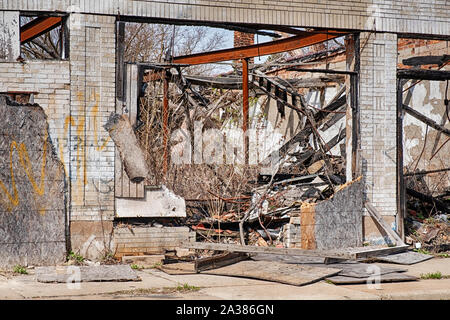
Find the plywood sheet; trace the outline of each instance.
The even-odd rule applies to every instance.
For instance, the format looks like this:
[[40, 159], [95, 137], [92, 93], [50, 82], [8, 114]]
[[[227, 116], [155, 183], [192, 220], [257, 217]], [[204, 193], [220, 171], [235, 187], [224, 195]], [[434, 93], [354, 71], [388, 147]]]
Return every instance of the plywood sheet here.
[[433, 256], [410, 251], [406, 252], [404, 252], [390, 255], [377, 257], [377, 260], [380, 261], [398, 264], [406, 265], [410, 265], [425, 261], [433, 258]]
[[[326, 280], [331, 282], [335, 284], [362, 284], [369, 283], [374, 284], [374, 278], [360, 278], [350, 277], [338, 275], [339, 276], [327, 277]], [[413, 276], [402, 273], [390, 273], [388, 274], [384, 274], [380, 276], [380, 283], [395, 282], [414, 281], [419, 279]]]
[[129, 265], [104, 265], [100, 266], [81, 266], [77, 267], [75, 266], [41, 267], [36, 268], [36, 278], [37, 282], [52, 283], [86, 282], [115, 281], [139, 281], [140, 279], [134, 270], [133, 271]]
[[205, 271], [200, 273], [219, 275], [241, 277], [270, 281], [293, 285], [300, 286], [309, 284], [337, 274], [341, 271], [340, 269], [315, 267], [311, 266], [307, 266], [265, 261], [242, 261], [235, 264], [212, 270]]

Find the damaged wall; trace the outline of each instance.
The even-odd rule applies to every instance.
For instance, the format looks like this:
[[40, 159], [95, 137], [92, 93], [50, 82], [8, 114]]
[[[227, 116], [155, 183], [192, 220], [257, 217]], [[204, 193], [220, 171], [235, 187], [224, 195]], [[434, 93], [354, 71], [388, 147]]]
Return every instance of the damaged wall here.
[[9, 61], [15, 61], [20, 55], [20, 43], [19, 39], [20, 35], [19, 28], [19, 12], [17, 11], [5, 12], [7, 11], [1, 11], [0, 14], [0, 60]]
[[65, 182], [63, 165], [56, 154], [56, 150], [49, 135], [47, 119], [43, 109], [37, 105], [20, 105], [12, 102], [4, 96], [0, 94], [0, 113], [2, 117], [2, 124], [0, 128], [0, 257], [0, 267], [19, 265], [37, 265], [65, 262], [66, 250]]
[[261, 23], [279, 25], [292, 25], [310, 27], [337, 28], [364, 30], [370, 30], [374, 28], [380, 32], [408, 32], [447, 35], [449, 28], [449, 20], [448, 15], [449, 5], [447, 1], [432, 1], [414, 0], [396, 1], [374, 0], [361, 1], [355, 0], [342, 2], [337, 0], [321, 1], [295, 1], [271, 2], [263, 0], [224, 0], [187, 2], [182, 0], [168, 1], [146, 0], [119, 0], [87, 1], [75, 0], [45, 1], [12, 0], [0, 2], [0, 10], [9, 10], [52, 11], [56, 10], [65, 11], [69, 10], [89, 14], [99, 14], [139, 16], [143, 17], [211, 21], [250, 23]]
[[353, 247], [362, 246], [363, 240], [362, 217], [363, 201], [360, 195], [363, 190], [363, 180], [360, 178], [352, 182], [343, 186], [329, 199], [314, 203], [302, 203], [300, 210], [297, 217], [291, 218], [291, 223], [287, 229], [290, 247], [296, 247], [304, 249], [321, 249], [325, 250], [348, 247]]
[[[423, 170], [427, 171], [450, 167], [450, 144], [446, 144], [439, 150], [449, 137], [447, 136], [432, 128], [417, 119], [406, 113], [404, 119], [404, 164], [410, 171], [417, 170]], [[442, 81], [423, 81], [415, 85], [410, 94], [405, 94], [404, 99], [404, 103], [437, 123], [448, 127], [448, 122], [444, 100], [446, 86], [446, 82]], [[434, 190], [437, 186], [441, 192], [450, 186], [450, 179], [448, 171], [424, 177], [429, 187]]]

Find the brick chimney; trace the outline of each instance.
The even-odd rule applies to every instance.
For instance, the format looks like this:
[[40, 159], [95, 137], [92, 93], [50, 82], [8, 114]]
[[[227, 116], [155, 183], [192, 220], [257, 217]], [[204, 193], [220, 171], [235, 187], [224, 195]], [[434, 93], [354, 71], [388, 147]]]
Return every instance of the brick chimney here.
[[234, 34], [234, 45], [235, 49], [237, 47], [252, 45], [254, 44], [254, 34], [235, 31]]
[[[254, 43], [254, 41], [255, 35], [251, 33], [240, 32], [238, 31], [234, 31], [234, 45], [235, 49], [237, 47], [253, 45]], [[255, 59], [251, 58], [249, 59], [249, 63], [253, 63]]]

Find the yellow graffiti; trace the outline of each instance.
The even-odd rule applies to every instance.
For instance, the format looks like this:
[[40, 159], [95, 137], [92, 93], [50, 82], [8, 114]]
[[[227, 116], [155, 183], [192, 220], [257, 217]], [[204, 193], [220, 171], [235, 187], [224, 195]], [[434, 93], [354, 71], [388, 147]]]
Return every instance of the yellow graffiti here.
[[[94, 138], [97, 152], [98, 151], [102, 151], [107, 145], [109, 141], [110, 137], [107, 137], [101, 146], [100, 147], [98, 136], [98, 131], [97, 118], [99, 106], [99, 103], [100, 97], [98, 93], [95, 93], [95, 102], [94, 106], [92, 108], [91, 113], [92, 111], [92, 116], [94, 119]], [[92, 100], [92, 95], [91, 98]]]
[[[10, 167], [11, 183], [13, 191], [13, 195], [8, 191], [4, 183], [0, 180], [0, 187], [8, 199], [9, 203], [4, 201], [5, 205], [6, 203], [7, 210], [11, 212], [14, 207], [18, 206], [20, 202], [15, 179], [14, 171], [13, 158], [13, 153], [15, 148], [18, 152], [19, 156], [19, 160], [36, 194], [40, 196], [43, 196], [45, 192], [45, 172], [47, 149], [47, 144], [48, 132], [45, 133], [43, 148], [43, 157], [41, 169], [41, 176], [40, 185], [37, 184], [33, 172], [32, 174], [31, 165], [28, 152], [24, 143], [17, 144], [17, 142], [13, 140], [10, 145], [10, 150], [9, 154], [10, 158]], [[42, 214], [45, 213], [45, 209], [41, 209], [38, 211]]]

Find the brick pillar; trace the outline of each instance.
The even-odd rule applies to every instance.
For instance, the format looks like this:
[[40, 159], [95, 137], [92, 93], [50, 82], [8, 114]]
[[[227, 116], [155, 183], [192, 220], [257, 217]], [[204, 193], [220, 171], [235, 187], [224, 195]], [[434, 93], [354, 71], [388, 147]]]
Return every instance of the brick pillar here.
[[92, 258], [99, 258], [104, 252], [104, 248], [108, 241], [107, 236], [111, 233], [114, 214], [114, 145], [107, 132], [103, 127], [111, 112], [115, 112], [115, 17], [79, 14], [74, 23], [70, 25], [70, 69], [71, 97], [70, 104], [71, 118], [65, 122], [65, 126], [70, 129], [69, 147], [70, 203], [71, 239], [73, 251], [79, 251], [82, 255]]
[[[360, 131], [361, 155], [359, 161], [365, 181], [365, 196], [379, 211], [390, 225], [395, 229], [396, 201], [396, 87], [397, 52], [397, 36], [393, 34], [377, 34], [361, 33], [360, 94]], [[366, 229], [366, 237], [370, 237]]]
[[[254, 41], [255, 35], [251, 33], [248, 33], [236, 31], [234, 33], [234, 45], [235, 49], [237, 47], [253, 45], [254, 43]], [[249, 59], [249, 63], [253, 63], [255, 59], [251, 58]]]

